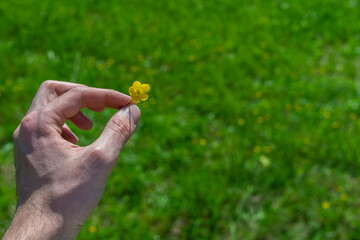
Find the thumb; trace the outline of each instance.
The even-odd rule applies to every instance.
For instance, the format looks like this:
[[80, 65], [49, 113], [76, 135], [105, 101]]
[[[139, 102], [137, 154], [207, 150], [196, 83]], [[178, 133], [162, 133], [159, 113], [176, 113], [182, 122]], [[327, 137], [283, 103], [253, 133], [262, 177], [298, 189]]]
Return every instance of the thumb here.
[[121, 150], [134, 131], [141, 115], [140, 110], [136, 105], [130, 105], [123, 108], [113, 115], [105, 127], [101, 135], [93, 144], [94, 145], [106, 150], [109, 155], [110, 159], [108, 160], [117, 160]]

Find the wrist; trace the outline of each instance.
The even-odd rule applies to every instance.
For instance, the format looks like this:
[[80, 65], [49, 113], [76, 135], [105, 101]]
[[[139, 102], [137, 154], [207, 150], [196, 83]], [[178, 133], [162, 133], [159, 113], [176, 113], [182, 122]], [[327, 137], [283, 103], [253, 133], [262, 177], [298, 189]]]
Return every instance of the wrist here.
[[63, 239], [64, 233], [64, 220], [61, 215], [51, 211], [41, 205], [37, 205], [29, 200], [18, 207], [16, 211], [10, 226], [7, 232], [5, 233], [4, 240], [11, 239], [38, 239], [41, 235], [41, 239]]

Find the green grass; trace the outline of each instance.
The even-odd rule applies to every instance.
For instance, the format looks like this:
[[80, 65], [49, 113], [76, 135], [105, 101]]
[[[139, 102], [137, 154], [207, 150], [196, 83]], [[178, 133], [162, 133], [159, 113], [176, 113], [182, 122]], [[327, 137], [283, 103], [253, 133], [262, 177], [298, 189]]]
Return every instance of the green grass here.
[[[142, 116], [135, 134], [124, 149], [112, 174], [101, 202], [80, 233], [79, 239], [360, 239], [359, 173], [360, 169], [360, 20], [360, 3], [356, 0], [322, 0], [256, 1], [216, 0], [212, 1], [192, 0], [165, 1], [145, 0], [71, 1], [25, 0], [19, 1], [1, 0], [0, 6], [0, 234], [5, 231], [10, 222], [15, 203], [12, 133], [26, 112], [39, 85], [47, 79], [77, 82], [95, 87], [110, 88], [125, 92], [135, 79], [148, 83], [152, 86], [149, 101], [140, 104]], [[88, 132], [73, 129], [80, 138], [80, 145], [87, 145], [97, 137], [114, 111], [108, 110], [103, 113], [86, 112], [95, 122], [94, 129]], [[90, 226], [96, 227], [95, 234], [89, 231]]]

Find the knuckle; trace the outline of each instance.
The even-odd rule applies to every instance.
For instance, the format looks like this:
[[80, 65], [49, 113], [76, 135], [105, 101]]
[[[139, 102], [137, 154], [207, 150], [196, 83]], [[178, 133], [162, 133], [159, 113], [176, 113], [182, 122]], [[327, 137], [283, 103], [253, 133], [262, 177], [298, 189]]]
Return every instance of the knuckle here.
[[[37, 121], [38, 115], [37, 117], [37, 112], [35, 111], [33, 112], [32, 112], [26, 115], [21, 121], [21, 127], [25, 129], [29, 129], [27, 130], [33, 129], [33, 128], [35, 125]], [[16, 132], [15, 130], [15, 132], [14, 135]]]
[[40, 88], [49, 89], [53, 88], [54, 85], [56, 81], [52, 80], [47, 80], [43, 82], [40, 86]]
[[83, 93], [86, 89], [86, 87], [80, 86], [76, 87], [75, 87], [70, 90], [69, 89], [69, 94], [74, 95], [76, 95], [78, 98], [78, 100], [82, 100], [83, 96]]
[[88, 158], [91, 163], [96, 163], [101, 164], [106, 163], [108, 159], [108, 155], [106, 149], [102, 147], [94, 147], [90, 152]]
[[39, 114], [42, 116], [48, 116], [54, 112], [54, 108], [51, 106], [48, 105], [46, 106], [41, 109]]
[[14, 131], [13, 136], [13, 141], [14, 143], [18, 141], [17, 140], [19, 135], [19, 127]]
[[75, 87], [70, 90], [72, 92], [78, 94], [83, 92], [86, 88], [87, 87], [81, 86], [77, 86], [79, 87]]
[[122, 118], [114, 118], [110, 123], [109, 127], [117, 134], [125, 140], [129, 138], [131, 134], [130, 124]]

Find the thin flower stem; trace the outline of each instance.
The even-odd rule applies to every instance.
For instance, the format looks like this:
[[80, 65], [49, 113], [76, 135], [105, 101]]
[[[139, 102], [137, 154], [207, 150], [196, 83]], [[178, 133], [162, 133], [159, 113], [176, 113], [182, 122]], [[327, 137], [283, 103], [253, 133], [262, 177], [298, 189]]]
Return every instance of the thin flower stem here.
[[126, 106], [127, 106], [131, 104], [132, 103], [132, 99], [125, 105]]
[[[130, 125], [129, 130], [129, 137], [131, 133], [131, 118], [130, 120], [131, 112], [131, 107], [129, 107], [129, 127]], [[130, 103], [129, 102], [129, 104], [130, 104]]]

